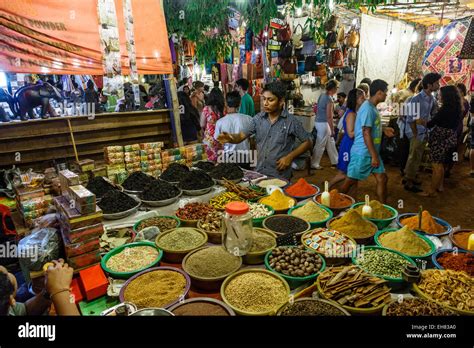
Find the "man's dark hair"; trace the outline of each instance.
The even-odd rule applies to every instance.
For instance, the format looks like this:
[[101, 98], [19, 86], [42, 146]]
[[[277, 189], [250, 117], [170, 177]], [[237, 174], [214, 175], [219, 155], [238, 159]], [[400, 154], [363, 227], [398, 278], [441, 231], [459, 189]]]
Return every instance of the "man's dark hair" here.
[[411, 92], [416, 92], [416, 89], [421, 80], [421, 78], [418, 78], [414, 80], [409, 84], [409, 90], [413, 91]]
[[199, 88], [203, 88], [205, 86], [203, 82], [199, 81], [195, 81], [193, 84], [193, 88], [197, 89]]
[[462, 97], [465, 97], [467, 94], [467, 89], [465, 84], [461, 83], [457, 83], [456, 86], [460, 92]]
[[373, 81], [369, 78], [365, 78], [363, 79], [362, 79], [360, 83], [365, 83], [369, 85], [370, 86], [372, 82]]
[[340, 97], [345, 98], [348, 96], [343, 92], [339, 92], [338, 94], [337, 92], [337, 97]]
[[210, 88], [210, 86], [209, 85], [205, 85], [204, 88], [204, 90], [207, 94], [209, 92]]
[[246, 79], [242, 78], [236, 81], [236, 85], [240, 87], [245, 91], [247, 91], [249, 87], [249, 81]]
[[228, 106], [234, 108], [236, 108], [240, 106], [241, 100], [240, 94], [236, 91], [232, 91], [232, 92], [227, 93], [226, 100]]
[[10, 297], [14, 292], [14, 287], [7, 275], [6, 273], [0, 272], [0, 316], [4, 316], [8, 314], [8, 310], [10, 306]]
[[209, 94], [207, 101], [206, 100], [206, 105], [212, 107], [213, 111], [219, 114], [219, 118], [223, 116], [225, 103], [224, 96], [221, 90], [217, 88], [213, 88]]
[[388, 83], [383, 80], [377, 79], [378, 80], [374, 80], [370, 85], [370, 97], [375, 96], [375, 94], [379, 91], [386, 92], [388, 88]]
[[428, 73], [423, 77], [422, 82], [423, 89], [427, 89], [428, 87], [428, 85], [433, 84], [440, 80], [442, 77], [440, 74], [436, 73]]
[[328, 81], [325, 86], [326, 91], [331, 91], [329, 90], [337, 89], [339, 84], [337, 80], [332, 79]]
[[286, 85], [279, 81], [276, 81], [266, 84], [263, 90], [263, 92], [267, 91], [275, 95], [279, 100], [284, 99], [286, 99], [287, 90]]

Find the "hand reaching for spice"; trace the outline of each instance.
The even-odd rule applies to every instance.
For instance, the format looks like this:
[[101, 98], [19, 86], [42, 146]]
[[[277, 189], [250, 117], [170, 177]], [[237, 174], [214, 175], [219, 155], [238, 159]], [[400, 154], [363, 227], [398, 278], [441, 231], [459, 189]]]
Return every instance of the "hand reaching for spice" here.
[[292, 162], [292, 158], [288, 155], [281, 158], [277, 161], [277, 170], [282, 171], [283, 171], [288, 168], [291, 164]]

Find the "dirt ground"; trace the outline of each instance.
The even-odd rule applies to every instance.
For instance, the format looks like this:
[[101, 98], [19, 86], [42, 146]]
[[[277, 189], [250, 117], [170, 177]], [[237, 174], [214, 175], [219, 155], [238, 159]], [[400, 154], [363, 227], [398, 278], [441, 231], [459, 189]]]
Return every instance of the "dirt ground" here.
[[[389, 164], [385, 165], [389, 180], [388, 185], [388, 205], [392, 206], [402, 213], [417, 212], [421, 205], [433, 215], [441, 218], [450, 223], [453, 227], [458, 226], [465, 228], [474, 229], [474, 178], [469, 177], [469, 160], [456, 165], [451, 173], [451, 178], [445, 179], [444, 192], [439, 194], [436, 198], [421, 197], [414, 193], [404, 190], [398, 168]], [[330, 180], [338, 171], [330, 167], [330, 161], [325, 154], [321, 163], [323, 170], [311, 170], [312, 175], [308, 176], [308, 171], [294, 171], [294, 176], [293, 181], [303, 177], [309, 182], [323, 188], [325, 180]], [[359, 183], [357, 190], [353, 196], [358, 202], [363, 201], [365, 194], [369, 194], [371, 198], [376, 198], [375, 180], [372, 176], [365, 181]], [[419, 177], [423, 180], [423, 188], [427, 188], [431, 181], [431, 174], [428, 172], [422, 172]], [[399, 208], [399, 202], [403, 203], [403, 208]]]

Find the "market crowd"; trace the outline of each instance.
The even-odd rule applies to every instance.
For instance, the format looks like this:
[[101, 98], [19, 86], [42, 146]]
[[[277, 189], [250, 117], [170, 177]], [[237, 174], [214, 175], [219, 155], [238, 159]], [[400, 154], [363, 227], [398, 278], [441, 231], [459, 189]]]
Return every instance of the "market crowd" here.
[[[466, 87], [462, 84], [440, 87], [441, 74], [429, 73], [422, 78], [412, 81], [407, 88], [394, 93], [388, 99], [388, 84], [382, 80], [363, 79], [358, 87], [347, 93], [338, 93], [339, 83], [335, 80], [328, 81], [315, 107], [315, 125], [312, 133], [307, 132], [299, 120], [288, 110], [286, 85], [282, 82], [270, 82], [263, 88], [261, 112], [256, 114], [253, 100], [249, 93], [249, 81], [242, 79], [236, 81], [234, 90], [224, 95], [217, 84], [210, 90], [199, 80], [190, 85], [187, 80], [182, 82], [178, 94], [181, 107], [181, 127], [184, 140], [187, 144], [201, 141], [207, 145], [207, 153], [209, 161], [217, 161], [219, 152], [230, 153], [238, 151], [250, 151], [254, 141], [257, 154], [257, 165], [255, 170], [269, 176], [290, 179], [292, 175], [292, 164], [299, 156], [311, 151], [311, 169], [320, 170], [322, 157], [326, 151], [331, 164], [337, 171], [329, 186], [340, 185], [340, 192], [348, 193], [361, 181], [372, 175], [376, 178], [376, 190], [379, 201], [386, 202], [388, 180], [382, 157], [383, 145], [390, 141], [396, 145], [396, 161], [399, 167], [405, 189], [423, 196], [434, 196], [443, 190], [443, 182], [456, 162], [461, 161], [466, 151], [467, 125], [471, 124], [470, 114], [473, 110], [473, 103], [469, 104]], [[431, 184], [423, 191], [418, 173], [425, 165], [430, 165], [433, 171]], [[382, 103], [396, 106], [390, 123], [384, 126], [378, 106]], [[474, 152], [470, 150], [471, 176], [474, 176]], [[472, 133], [474, 126], [471, 126], [470, 147], [474, 149]]]

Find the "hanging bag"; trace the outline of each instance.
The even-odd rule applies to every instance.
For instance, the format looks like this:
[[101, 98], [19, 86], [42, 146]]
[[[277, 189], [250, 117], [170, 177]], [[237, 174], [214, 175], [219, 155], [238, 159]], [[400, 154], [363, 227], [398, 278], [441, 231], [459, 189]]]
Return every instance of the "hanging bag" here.
[[324, 64], [319, 64], [316, 66], [315, 75], [316, 76], [320, 77], [327, 76], [327, 72], [326, 65]]
[[290, 41], [291, 39], [291, 30], [289, 24], [287, 24], [278, 30], [277, 37], [278, 41], [284, 42], [285, 41]]
[[287, 74], [296, 74], [297, 72], [297, 62], [295, 58], [286, 58], [280, 60], [280, 65], [282, 69], [283, 72]]
[[337, 33], [333, 31], [329, 33], [328, 33], [326, 37], [325, 43], [325, 47], [328, 48], [337, 48]]
[[346, 42], [347, 46], [355, 48], [358, 47], [358, 46], [360, 42], [360, 36], [358, 31], [354, 29], [351, 29], [347, 37], [347, 38]]
[[317, 57], [315, 56], [308, 56], [305, 61], [305, 65], [304, 69], [306, 72], [315, 71], [317, 70], [318, 62]]
[[310, 41], [304, 41], [303, 43], [303, 47], [301, 51], [301, 54], [304, 55], [313, 55], [316, 49], [316, 45], [314, 41], [312, 40], [308, 40]]
[[279, 52], [278, 56], [281, 58], [291, 58], [294, 54], [294, 50], [293, 45], [291, 41], [287, 41], [285, 45], [283, 45]]
[[344, 57], [342, 51], [339, 49], [335, 49], [330, 52], [329, 60], [329, 64], [328, 65], [332, 68], [340, 68], [344, 66]]
[[294, 48], [298, 50], [298, 49], [302, 49], [304, 44], [302, 40], [303, 32], [303, 27], [299, 23], [295, 28], [293, 32], [292, 40]]
[[343, 44], [345, 39], [345, 33], [344, 26], [341, 26], [338, 31], [337, 40], [340, 44]]

